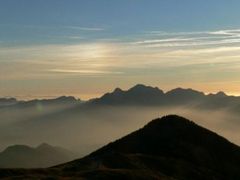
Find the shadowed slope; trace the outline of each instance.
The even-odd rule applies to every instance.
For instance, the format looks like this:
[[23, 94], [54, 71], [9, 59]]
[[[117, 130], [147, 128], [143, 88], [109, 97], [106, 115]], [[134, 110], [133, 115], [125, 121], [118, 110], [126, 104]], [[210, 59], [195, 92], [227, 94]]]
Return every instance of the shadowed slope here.
[[167, 116], [160, 119], [156, 119], [148, 124], [143, 128], [130, 134], [123, 138], [102, 148], [79, 161], [78, 160], [58, 167], [65, 171], [70, 171], [74, 169], [96, 170], [103, 169], [141, 169], [147, 171], [151, 174], [152, 171], [160, 172], [168, 176], [200, 179], [210, 177], [217, 179], [225, 178], [232, 179], [235, 177], [240, 177], [239, 169], [240, 167], [240, 148], [214, 133], [206, 129], [201, 127], [190, 121], [184, 118], [176, 116]]
[[222, 137], [208, 130], [197, 125], [193, 122], [178, 116], [172, 115], [166, 116], [160, 119], [153, 120], [141, 129], [130, 134], [114, 142], [109, 144], [85, 157], [68, 163], [47, 169], [31, 170], [1, 170], [2, 177], [6, 176], [35, 177], [79, 177], [91, 179], [107, 179], [111, 178], [128, 179], [193, 179], [214, 179], [218, 180], [225, 179], [240, 179], [240, 148]]

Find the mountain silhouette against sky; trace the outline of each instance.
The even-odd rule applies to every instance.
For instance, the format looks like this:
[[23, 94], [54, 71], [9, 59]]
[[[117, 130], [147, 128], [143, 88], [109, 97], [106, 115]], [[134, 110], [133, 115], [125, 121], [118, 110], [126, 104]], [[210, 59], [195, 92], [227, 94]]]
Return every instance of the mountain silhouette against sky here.
[[[222, 92], [221, 91], [215, 94], [205, 94], [202, 92], [191, 89], [176, 88], [167, 92], [164, 92], [158, 88], [139, 84], [127, 90], [124, 90], [117, 88], [112, 92], [104, 94], [102, 97], [97, 98], [86, 101], [82, 101], [73, 97], [64, 96], [53, 99], [49, 99], [25, 101], [19, 101], [18, 103], [6, 106], [0, 106], [0, 114], [5, 124], [14, 122], [18, 126], [25, 127], [29, 124], [34, 124], [34, 127], [44, 123], [46, 124], [54, 121], [57, 122], [62, 122], [67, 120], [76, 119], [82, 120], [86, 118], [85, 115], [89, 117], [96, 113], [97, 110], [101, 110], [103, 115], [109, 113], [107, 105], [120, 110], [124, 107], [125, 108], [133, 107], [134, 108], [142, 107], [153, 108], [180, 108], [192, 110], [205, 110], [209, 111], [213, 110], [219, 112], [226, 111], [237, 117], [240, 113], [240, 97], [236, 96], [229, 96]], [[32, 126], [25, 128], [27, 129], [32, 128]]]
[[0, 107], [3, 107], [12, 108], [12, 105], [14, 108], [23, 107], [27, 107], [36, 106], [40, 104], [43, 106], [55, 105], [64, 104], [70, 104], [68, 105], [75, 104], [83, 102], [81, 100], [76, 98], [72, 96], [61, 96], [56, 98], [50, 99], [36, 99], [23, 101], [23, 100], [20, 101], [15, 98], [0, 98]]
[[164, 93], [163, 91], [156, 87], [147, 86], [139, 84], [125, 91], [120, 89], [121, 88], [116, 88], [113, 92], [104, 94], [102, 97], [94, 99], [85, 103], [95, 105], [127, 106], [190, 106], [198, 108], [213, 109], [222, 108], [226, 107], [235, 110], [239, 110], [240, 106], [240, 97], [236, 96], [228, 96], [223, 92], [219, 92], [215, 94], [207, 94], [207, 95], [202, 92], [188, 88], [189, 89], [178, 88], [168, 91]]
[[235, 111], [239, 110], [240, 106], [240, 97], [236, 96], [229, 96], [221, 91], [215, 94], [210, 93], [206, 95], [202, 92], [188, 88], [189, 89], [179, 88], [173, 89], [164, 93], [162, 90], [157, 87], [153, 87], [140, 84], [138, 84], [128, 90], [124, 90], [117, 88], [112, 92], [104, 94], [102, 97], [88, 100], [84, 102], [71, 96], [64, 96], [53, 99], [32, 100], [28, 101], [18, 101], [14, 98], [6, 99], [4, 98], [0, 99], [0, 108], [5, 106], [3, 105], [8, 105], [7, 108], [39, 107], [39, 105], [44, 106], [49, 106], [64, 105], [64, 107], [80, 106], [85, 105], [89, 108], [89, 106], [99, 106], [103, 105], [120, 106], [188, 106], [188, 105], [193, 107], [210, 109], [224, 108], [226, 107]]
[[133, 87], [126, 91], [121, 90], [120, 88], [116, 88], [112, 93], [108, 93], [102, 96], [101, 98], [97, 99], [91, 103], [98, 104], [117, 105], [135, 105], [133, 104], [145, 105], [158, 103], [158, 102], [164, 94], [162, 90], [158, 89], [157, 87], [155, 88], [149, 86], [141, 85], [140, 84]]
[[85, 157], [65, 164], [46, 169], [18, 171], [20, 170], [0, 170], [1, 177], [10, 176], [16, 176], [24, 178], [33, 177], [74, 177], [92, 179], [162, 179], [182, 179], [186, 180], [191, 179], [200, 180], [205, 179], [224, 180], [226, 179], [231, 180], [240, 179], [240, 148], [217, 134], [197, 125], [193, 122], [181, 117], [174, 115], [169, 115], [152, 121], [142, 128], [120, 139], [105, 146]]
[[23, 107], [28, 107], [41, 105], [42, 106], [52, 106], [64, 104], [65, 105], [73, 105], [79, 103], [81, 103], [81, 100], [74, 98], [76, 97], [70, 96], [62, 96], [52, 99], [42, 99], [40, 100], [36, 99], [28, 101], [23, 101], [17, 104], [18, 106]]

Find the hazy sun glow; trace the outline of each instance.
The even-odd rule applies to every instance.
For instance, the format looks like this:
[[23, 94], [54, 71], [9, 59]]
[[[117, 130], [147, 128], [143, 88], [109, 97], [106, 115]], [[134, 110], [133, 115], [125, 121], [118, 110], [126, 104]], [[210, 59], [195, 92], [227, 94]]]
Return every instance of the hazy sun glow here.
[[[57, 0], [46, 3], [29, 1], [28, 5], [15, 1], [11, 3], [4, 3], [0, 8], [0, 88], [1, 96], [39, 97], [57, 94], [73, 95], [78, 94], [88, 94], [89, 97], [109, 91], [117, 87], [128, 88], [137, 83], [143, 83], [167, 90], [177, 87], [190, 87], [206, 92], [225, 91], [230, 94], [240, 94], [240, 84], [239, 80], [240, 74], [240, 25], [238, 20], [239, 10], [234, 8], [240, 5], [237, 1], [231, 4], [231, 9], [225, 17], [226, 6], [215, 0], [208, 4], [208, 10], [205, 2], [182, 2], [179, 7], [169, 1], [143, 1], [139, 2], [119, 1], [118, 5], [109, 1], [106, 6], [98, 1], [93, 1], [98, 5], [94, 6], [82, 1], [73, 3], [65, 2], [63, 7]], [[194, 12], [190, 17], [187, 13], [190, 9]]]

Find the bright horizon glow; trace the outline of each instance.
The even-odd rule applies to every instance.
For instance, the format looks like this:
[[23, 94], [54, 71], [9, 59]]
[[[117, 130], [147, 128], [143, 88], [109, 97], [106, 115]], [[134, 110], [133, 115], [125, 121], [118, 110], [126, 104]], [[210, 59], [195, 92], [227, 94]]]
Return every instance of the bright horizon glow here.
[[[78, 99], [85, 101], [87, 101], [94, 98], [99, 98], [105, 94], [106, 93], [112, 92], [115, 89], [109, 89], [108, 91], [104, 92], [102, 92], [94, 94], [79, 94], [76, 92], [77, 93], [65, 94], [61, 94], [45, 95], [41, 94], [33, 96], [34, 95], [23, 96], [19, 95], [13, 96], [5, 96], [6, 98], [8, 97], [12, 97], [18, 99], [16, 100], [21, 100], [26, 101], [38, 99], [54, 99], [63, 96], [72, 96]], [[213, 91], [205, 92], [201, 90], [197, 89], [193, 89], [201, 92], [202, 92], [206, 95], [211, 94], [215, 94], [221, 91]], [[223, 91], [226, 95], [230, 96], [234, 96], [236, 97], [240, 96], [240, 94], [237, 92], [231, 92], [227, 93]], [[170, 89], [162, 89], [159, 87], [157, 88], [159, 88], [165, 92], [165, 93], [173, 89], [177, 88], [179, 87], [177, 87]], [[125, 91], [131, 88], [132, 86], [124, 89], [120, 87], [118, 87]], [[188, 89], [186, 86], [184, 89]], [[154, 85], [153, 87], [155, 87]]]
[[16, 0], [10, 1], [4, 0], [1, 5], [0, 12], [0, 97], [10, 96], [28, 99], [32, 97], [54, 97], [62, 95], [72, 95], [84, 99], [90, 99], [108, 92], [117, 87], [126, 89], [139, 83], [158, 87], [164, 90], [173, 89], [177, 87], [190, 88], [205, 92], [213, 92], [223, 91], [227, 94], [240, 94], [240, 24], [239, 20], [240, 14], [239, 10], [240, 2], [236, 0], [231, 3], [214, 0], [210, 2], [193, 2], [189, 0], [181, 2], [175, 0], [166, 2], [150, 0], [111, 2], [104, 0], [100, 1], [94, 0], [92, 2], [55, 0], [46, 3], [35, 0], [25, 0], [21, 3]]

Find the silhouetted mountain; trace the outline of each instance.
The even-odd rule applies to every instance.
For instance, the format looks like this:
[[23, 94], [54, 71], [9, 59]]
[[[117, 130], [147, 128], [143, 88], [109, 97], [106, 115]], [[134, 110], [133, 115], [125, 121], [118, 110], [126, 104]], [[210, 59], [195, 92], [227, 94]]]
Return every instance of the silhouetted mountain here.
[[[91, 154], [83, 159], [72, 162], [58, 167], [65, 171], [70, 171], [77, 167], [82, 170], [91, 170], [95, 171], [84, 175], [92, 177], [95, 177], [103, 175], [102, 169], [111, 172], [118, 169], [124, 170], [142, 170], [141, 174], [148, 171], [149, 175], [153, 177], [156, 175], [161, 174], [175, 178], [186, 179], [240, 179], [240, 148], [214, 133], [197, 125], [189, 120], [176, 116], [167, 116], [160, 119], [156, 119], [148, 124], [143, 128], [117, 141], [106, 146]], [[91, 166], [95, 168], [90, 168]]]
[[[51, 106], [64, 106], [64, 108], [71, 108], [71, 106], [80, 105], [82, 108], [84, 105], [88, 108], [92, 106], [92, 105], [97, 106], [109, 105], [114, 106], [190, 106], [198, 108], [209, 109], [227, 108], [234, 111], [240, 111], [240, 97], [236, 96], [229, 96], [222, 92], [221, 91], [215, 94], [210, 94], [206, 95], [202, 92], [196, 90], [190, 89], [177, 88], [169, 91], [165, 93], [157, 87], [146, 86], [141, 84], [139, 84], [127, 90], [123, 90], [117, 87], [113, 92], [104, 94], [102, 97], [89, 100], [89, 101], [84, 102], [71, 96], [65, 96], [59, 97], [55, 99], [48, 99], [25, 101], [18, 101], [14, 99], [9, 99], [9, 105], [11, 102], [13, 106], [9, 106], [6, 108], [12, 108], [17, 109], [33, 107], [33, 108], [38, 109], [44, 107], [46, 109]], [[1, 98], [0, 100], [0, 108], [1, 106]], [[5, 100], [4, 101], [8, 102], [6, 98]], [[18, 103], [13, 103], [16, 101]]]
[[7, 147], [4, 151], [0, 153], [0, 168], [32, 168], [49, 167], [57, 164], [66, 162], [75, 159], [77, 155], [69, 151], [59, 147], [54, 147], [49, 145], [45, 143], [42, 144], [38, 146], [39, 147], [34, 148], [24, 145], [15, 145]]
[[32, 106], [41, 104], [43, 106], [53, 105], [68, 104], [75, 104], [81, 102], [80, 100], [75, 98], [76, 97], [68, 96], [63, 96], [53, 99], [43, 99], [39, 100], [37, 99], [29, 101], [26, 101], [19, 104], [17, 104], [23, 107], [26, 106]]
[[6, 106], [13, 105], [18, 103], [17, 99], [13, 98], [0, 98], [0, 108], [2, 106]]
[[14, 98], [4, 99], [6, 98], [1, 98], [0, 101], [0, 108], [2, 103], [3, 104], [8, 105], [7, 109], [8, 108], [24, 108], [40, 106], [48, 106], [65, 105], [69, 105], [81, 103], [83, 102], [79, 99], [74, 98], [76, 97], [70, 96], [62, 96], [52, 99], [35, 99], [27, 101], [18, 101]]
[[167, 100], [168, 104], [173, 104], [173, 105], [177, 104], [191, 103], [195, 103], [193, 102], [204, 100], [205, 96], [203, 92], [201, 92], [191, 89], [190, 89], [177, 88], [170, 91], [166, 92], [165, 97]]
[[125, 106], [181, 106], [185, 106], [190, 105], [195, 107], [204, 108], [222, 108], [226, 107], [229, 109], [240, 110], [240, 97], [236, 96], [229, 96], [221, 91], [215, 94], [210, 94], [206, 95], [202, 92], [188, 88], [189, 89], [178, 88], [168, 91], [165, 93], [157, 87], [146, 86], [141, 84], [139, 84], [127, 90], [123, 90], [117, 87], [113, 92], [104, 94], [102, 97], [89, 100], [89, 101], [84, 102], [71, 96], [63, 96], [53, 99], [46, 99], [38, 100], [38, 99], [27, 101], [18, 101], [13, 98], [5, 99], [0, 97], [0, 108], [2, 104], [14, 105], [6, 108], [23, 108], [47, 106], [59, 106], [63, 105], [69, 107], [73, 105], [79, 105], [79, 104], [88, 106], [95, 105], [101, 106], [102, 105]]
[[233, 180], [240, 179], [240, 148], [219, 135], [199, 126], [193, 122], [178, 116], [173, 115], [167, 116], [160, 119], [153, 120], [144, 127], [114, 142], [109, 144], [85, 157], [84, 158], [51, 168], [39, 170], [0, 170], [1, 177], [12, 176], [17, 176], [22, 178], [37, 177], [74, 177], [92, 179], [169, 179], [200, 180], [204, 179], [208, 180]]
[[57, 114], [68, 109], [70, 109], [83, 103], [84, 102], [80, 100], [70, 96], [68, 97], [64, 96], [53, 99], [44, 99], [38, 100], [38, 99], [27, 101], [19, 101], [15, 104], [10, 105], [6, 106], [0, 106], [0, 112], [1, 122], [8, 123], [19, 122], [31, 120], [35, 121], [37, 119], [44, 116], [52, 114]]
[[224, 92], [220, 92], [213, 94], [206, 95], [202, 92], [191, 89], [176, 88], [165, 93], [157, 87], [154, 88], [149, 86], [141, 85], [137, 85], [125, 91], [117, 88], [112, 92], [106, 94], [99, 98], [94, 99], [86, 103], [86, 104], [102, 106], [101, 105], [127, 106], [133, 106], [131, 105], [138, 106], [189, 106], [197, 108], [209, 109], [209, 108], [213, 109], [224, 108], [232, 109], [234, 111], [240, 111], [240, 97], [236, 96], [227, 96]]
[[104, 95], [100, 98], [91, 101], [92, 104], [103, 105], [138, 105], [142, 106], [151, 105], [157, 106], [156, 105], [164, 106], [162, 105], [186, 105], [186, 103], [195, 103], [196, 101], [200, 101], [205, 100], [205, 96], [203, 92], [195, 91], [197, 90], [178, 88], [174, 89], [165, 93], [163, 91], [156, 87], [154, 88], [149, 86], [141, 85], [140, 84], [133, 87], [126, 91], [121, 90], [120, 88], [115, 89], [112, 93], [108, 93]]
[[96, 99], [93, 101], [91, 101], [92, 104], [109, 105], [151, 105], [156, 104], [160, 101], [164, 94], [162, 90], [161, 90], [156, 87], [154, 88], [152, 87], [139, 84], [131, 88], [128, 91], [124, 91], [119, 88], [116, 88], [112, 93], [108, 93], [104, 95], [100, 98]]
[[214, 95], [217, 97], [227, 97], [227, 96], [224, 92], [220, 91]]

